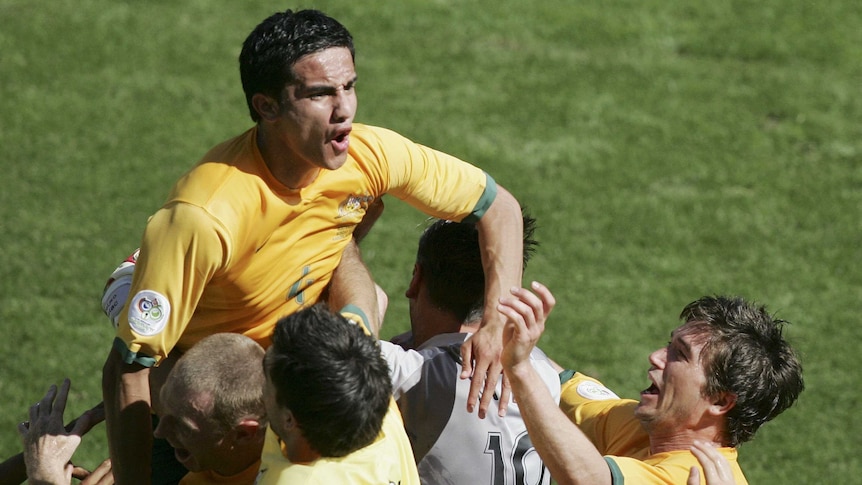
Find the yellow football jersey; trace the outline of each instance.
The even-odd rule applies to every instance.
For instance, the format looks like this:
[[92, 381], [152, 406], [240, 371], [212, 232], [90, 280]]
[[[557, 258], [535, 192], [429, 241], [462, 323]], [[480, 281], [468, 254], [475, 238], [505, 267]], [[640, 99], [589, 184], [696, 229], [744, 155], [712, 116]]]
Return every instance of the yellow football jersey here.
[[420, 483], [411, 447], [395, 402], [391, 399], [389, 409], [383, 421], [381, 434], [373, 443], [346, 456], [338, 458], [321, 458], [309, 464], [293, 464], [284, 456], [278, 437], [272, 430], [268, 428], [257, 485], [282, 485], [293, 484], [316, 485], [344, 484], [361, 485], [376, 485], [385, 484], [416, 485]]
[[389, 130], [354, 123], [346, 164], [337, 170], [322, 171], [308, 187], [295, 191], [279, 183], [267, 168], [256, 145], [256, 127], [214, 148], [176, 183], [166, 203], [148, 220], [126, 305], [120, 315], [115, 347], [127, 362], [155, 365], [175, 347], [183, 352], [205, 336], [220, 332], [243, 333], [267, 348], [274, 325], [281, 318], [318, 301], [369, 203], [388, 192], [432, 216], [455, 220], [481, 217], [496, 195], [496, 183], [481, 170], [458, 159], [414, 143]]
[[[582, 374], [567, 371], [561, 374], [562, 385], [560, 403], [560, 408], [584, 433], [604, 456], [612, 474], [614, 484], [620, 485], [627, 483], [665, 485], [686, 483], [690, 468], [699, 465], [696, 457], [688, 450], [650, 454], [649, 435], [633, 413], [639, 401], [620, 398], [598, 381]], [[735, 448], [723, 447], [718, 450], [730, 463], [737, 485], [748, 484], [737, 462], [737, 452]]]

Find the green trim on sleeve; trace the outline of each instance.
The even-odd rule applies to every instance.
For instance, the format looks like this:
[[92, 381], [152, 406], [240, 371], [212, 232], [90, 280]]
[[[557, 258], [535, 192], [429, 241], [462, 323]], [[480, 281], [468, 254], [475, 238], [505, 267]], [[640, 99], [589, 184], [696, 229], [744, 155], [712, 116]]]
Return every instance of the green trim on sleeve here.
[[576, 373], [576, 370], [566, 369], [559, 373], [560, 385], [564, 384], [568, 381], [572, 379]]
[[625, 485], [625, 480], [624, 476], [618, 465], [613, 458], [609, 456], [605, 456], [604, 458], [611, 472], [612, 480], [612, 485]]
[[461, 222], [476, 223], [485, 213], [489, 209], [496, 197], [497, 193], [497, 185], [493, 178], [489, 174], [485, 173], [486, 179], [486, 185], [483, 193], [477, 202], [470, 214], [464, 218]]
[[[368, 319], [364, 311], [357, 306], [352, 304], [347, 304], [338, 312], [343, 316], [350, 321], [355, 324], [360, 324], [370, 331], [371, 329]], [[357, 322], [355, 317], [359, 318], [360, 321]]]
[[117, 351], [121, 355], [122, 359], [126, 364], [137, 363], [145, 367], [152, 367], [156, 364], [156, 360], [154, 358], [144, 355], [140, 355], [129, 350], [124, 341], [118, 337], [115, 337], [113, 344], [113, 349]]

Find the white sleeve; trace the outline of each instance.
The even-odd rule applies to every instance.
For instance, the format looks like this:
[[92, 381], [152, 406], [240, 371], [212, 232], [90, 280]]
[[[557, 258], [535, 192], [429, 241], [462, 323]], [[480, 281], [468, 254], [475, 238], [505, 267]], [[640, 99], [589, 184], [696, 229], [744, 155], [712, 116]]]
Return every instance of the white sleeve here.
[[388, 364], [393, 388], [393, 397], [397, 400], [406, 392], [417, 384], [420, 380], [423, 363], [425, 358], [421, 353], [414, 350], [405, 350], [399, 346], [390, 342], [381, 340], [380, 342], [381, 352]]

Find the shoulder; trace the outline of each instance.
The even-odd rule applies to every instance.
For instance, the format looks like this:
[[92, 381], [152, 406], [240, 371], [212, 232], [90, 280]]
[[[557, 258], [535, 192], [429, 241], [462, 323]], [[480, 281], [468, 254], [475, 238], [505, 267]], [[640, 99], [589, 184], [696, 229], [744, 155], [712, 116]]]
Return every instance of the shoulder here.
[[[614, 477], [614, 483], [631, 482], [649, 484], [667, 484], [686, 483], [687, 478], [691, 467], [699, 465], [695, 456], [687, 450], [678, 450], [670, 452], [654, 454], [643, 460], [627, 456], [606, 456], [605, 459]], [[723, 456], [728, 459], [736, 483], [741, 485], [747, 482], [736, 460], [736, 451], [731, 448], [721, 448], [720, 450]]]
[[561, 381], [564, 380], [561, 384], [561, 390], [563, 398], [569, 403], [578, 404], [590, 401], [601, 401], [620, 400], [619, 396], [605, 386], [598, 380], [577, 372], [569, 371], [565, 371], [560, 374]]
[[361, 143], [376, 144], [384, 143], [388, 141], [394, 141], [403, 142], [407, 140], [406, 138], [394, 131], [386, 128], [358, 123], [354, 123], [350, 135], [352, 144], [356, 141]]
[[249, 188], [271, 183], [255, 145], [253, 136], [256, 131], [252, 129], [211, 149], [200, 161], [178, 179], [171, 191], [168, 201], [182, 201], [205, 207], [223, 199], [239, 199]]
[[401, 135], [389, 129], [363, 124], [354, 124], [350, 136], [349, 154], [359, 165], [388, 162], [390, 157], [404, 157], [415, 144]]

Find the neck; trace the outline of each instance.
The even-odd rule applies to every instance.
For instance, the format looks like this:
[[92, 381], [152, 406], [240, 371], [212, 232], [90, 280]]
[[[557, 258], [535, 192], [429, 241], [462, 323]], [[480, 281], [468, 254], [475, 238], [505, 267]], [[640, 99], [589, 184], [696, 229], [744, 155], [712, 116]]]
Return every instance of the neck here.
[[274, 177], [282, 184], [292, 190], [299, 190], [308, 186], [315, 180], [320, 171], [318, 167], [297, 162], [292, 150], [287, 146], [279, 141], [278, 137], [267, 132], [265, 125], [259, 123], [257, 131], [256, 143], [264, 162]]
[[312, 448], [304, 437], [300, 436], [294, 436], [294, 438], [289, 441], [285, 441], [284, 455], [290, 462], [300, 464], [308, 464], [322, 457], [321, 455]]
[[448, 333], [455, 333], [475, 330], [463, 330], [466, 328], [472, 328], [464, 325], [450, 313], [433, 305], [429, 304], [422, 307], [417, 317], [418, 323], [413, 325], [414, 347], [418, 347], [431, 338], [437, 335]]
[[261, 455], [263, 442], [261, 446], [256, 448], [253, 453], [249, 450], [231, 455], [230, 459], [223, 462], [218, 468], [214, 470], [217, 474], [223, 477], [230, 477], [241, 473], [259, 461]]
[[724, 446], [721, 441], [720, 434], [716, 429], [710, 427], [705, 429], [676, 431], [664, 433], [663, 431], [649, 430], [650, 446], [650, 453], [654, 454], [666, 452], [683, 450], [688, 451], [696, 440], [706, 442], [718, 447]]

